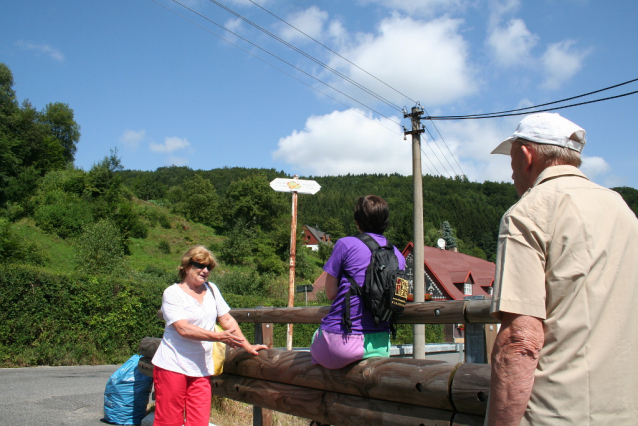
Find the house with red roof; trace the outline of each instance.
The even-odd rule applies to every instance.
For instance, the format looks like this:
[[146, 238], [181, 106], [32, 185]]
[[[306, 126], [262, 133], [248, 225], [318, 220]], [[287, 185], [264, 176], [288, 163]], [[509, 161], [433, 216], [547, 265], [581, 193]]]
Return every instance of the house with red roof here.
[[[475, 257], [449, 250], [424, 246], [424, 271], [425, 293], [431, 295], [433, 300], [462, 300], [467, 296], [482, 296], [486, 298], [491, 298], [495, 272], [495, 264]], [[410, 277], [410, 287], [413, 288], [413, 272], [414, 268], [413, 243], [409, 243], [402, 253], [406, 260], [406, 271]], [[326, 273], [324, 271], [314, 283], [314, 289], [312, 293], [308, 293], [308, 300], [315, 300], [318, 293], [325, 290]]]
[[302, 231], [302, 238], [304, 245], [314, 251], [318, 250], [320, 242], [325, 243], [331, 242], [330, 235], [322, 231], [317, 228], [312, 227], [308, 225], [304, 225]]
[[[467, 296], [481, 296], [491, 299], [495, 273], [495, 264], [479, 258], [449, 250], [426, 246], [424, 246], [424, 271], [425, 293], [431, 295], [433, 300], [462, 300]], [[413, 243], [409, 242], [402, 253], [406, 259], [406, 271], [409, 275], [413, 275], [414, 264]], [[411, 289], [414, 281], [410, 279]]]

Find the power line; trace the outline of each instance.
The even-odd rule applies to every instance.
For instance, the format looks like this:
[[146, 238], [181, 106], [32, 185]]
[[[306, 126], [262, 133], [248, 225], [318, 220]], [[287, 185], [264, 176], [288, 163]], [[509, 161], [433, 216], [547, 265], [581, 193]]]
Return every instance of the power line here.
[[[440, 147], [436, 142], [436, 140], [428, 128], [424, 124], [424, 128], [430, 136], [432, 143], [437, 147], [439, 151], [450, 167], [451, 171], [452, 169], [452, 174], [448, 173], [447, 168], [441, 161], [439, 158], [439, 160], [447, 173], [451, 176], [453, 175], [456, 176], [458, 175], [451, 164], [450, 163], [447, 157], [443, 152]], [[454, 156], [448, 148], [448, 150], [452, 156], [453, 158]], [[435, 151], [431, 148], [433, 152]], [[447, 148], [447, 143], [446, 146]], [[438, 160], [438, 155], [437, 158]]]
[[377, 94], [373, 91], [360, 84], [338, 71], [288, 42], [284, 40], [238, 13], [215, 0], [208, 0], [257, 29], [261, 31], [300, 54], [340, 77], [343, 79], [389, 106], [401, 112], [401, 108], [390, 101]]
[[413, 103], [417, 103], [409, 97], [365, 70], [330, 48], [306, 33], [291, 24], [252, 0], [248, 0], [253, 4], [272, 16], [294, 29], [308, 38], [326, 49], [368, 75], [392, 90], [411, 101]]
[[[638, 91], [631, 92], [609, 97], [557, 107], [531, 111], [528, 110], [563, 102], [570, 100], [579, 98], [614, 88], [637, 81], [638, 79], [634, 79], [626, 82], [588, 93], [561, 100], [530, 107], [506, 111], [492, 113], [457, 116], [427, 116], [422, 119], [429, 120], [453, 120], [474, 119], [495, 118], [499, 117], [516, 116], [539, 112], [544, 112], [563, 109], [583, 105], [610, 100], [627, 96], [638, 93]], [[527, 111], [525, 112], [516, 112], [518, 111]]]
[[[307, 72], [292, 64], [254, 43], [214, 21], [200, 13], [192, 9], [176, 0], [171, 0], [186, 9], [239, 38], [264, 52], [281, 61], [293, 68], [322, 84], [334, 90], [344, 96], [398, 125], [400, 125], [400, 123], [386, 116], [365, 104], [357, 100], [334, 87], [313, 76]], [[235, 44], [208, 30], [200, 25], [159, 3], [155, 0], [151, 0], [154, 2], [189, 21], [235, 46]], [[242, 50], [246, 52], [243, 48]]]

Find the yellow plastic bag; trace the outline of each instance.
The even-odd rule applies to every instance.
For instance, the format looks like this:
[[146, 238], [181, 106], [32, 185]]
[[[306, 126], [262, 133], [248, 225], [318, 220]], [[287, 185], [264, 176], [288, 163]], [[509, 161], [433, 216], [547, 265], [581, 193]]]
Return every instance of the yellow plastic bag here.
[[[214, 365], [214, 371], [213, 376], [219, 375], [223, 373], [223, 366], [225, 357], [226, 347], [226, 343], [215, 341], [217, 342], [213, 342], [212, 354]], [[225, 331], [216, 323], [215, 328], [216, 333]]]

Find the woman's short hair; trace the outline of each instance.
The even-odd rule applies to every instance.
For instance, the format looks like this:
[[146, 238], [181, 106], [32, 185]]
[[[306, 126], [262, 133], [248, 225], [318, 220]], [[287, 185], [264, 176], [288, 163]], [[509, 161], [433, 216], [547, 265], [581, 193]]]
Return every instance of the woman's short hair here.
[[195, 262], [211, 266], [210, 270], [215, 269], [217, 262], [213, 254], [205, 247], [201, 245], [191, 247], [182, 257], [178, 270], [178, 276], [182, 282], [185, 278], [187, 273], [187, 269], [190, 265], [191, 262]]
[[383, 234], [386, 229], [389, 225], [389, 208], [387, 202], [379, 196], [373, 195], [369, 195], [364, 197], [359, 197], [356, 202], [354, 212], [354, 218], [362, 232], [370, 232], [378, 234]]

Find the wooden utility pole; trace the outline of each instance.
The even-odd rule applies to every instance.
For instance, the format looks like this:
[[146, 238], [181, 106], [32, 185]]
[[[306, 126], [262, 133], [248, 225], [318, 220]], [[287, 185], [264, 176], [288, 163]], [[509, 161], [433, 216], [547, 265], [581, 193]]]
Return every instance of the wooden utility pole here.
[[[423, 114], [423, 110], [420, 106], [412, 107], [410, 114], [404, 114], [404, 117], [410, 117], [412, 124], [412, 130], [404, 133], [412, 136], [413, 189], [413, 242], [414, 246], [413, 255], [413, 293], [415, 302], [424, 302], [424, 252], [423, 207], [422, 173], [421, 164], [421, 148], [420, 135], [425, 131], [421, 126], [420, 118]], [[425, 359], [425, 324], [415, 324], [413, 327], [413, 355], [414, 359]]]

